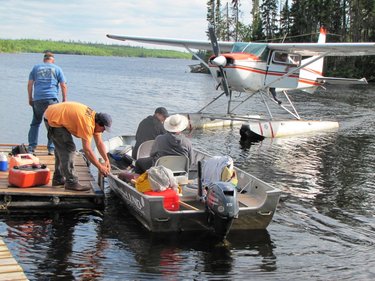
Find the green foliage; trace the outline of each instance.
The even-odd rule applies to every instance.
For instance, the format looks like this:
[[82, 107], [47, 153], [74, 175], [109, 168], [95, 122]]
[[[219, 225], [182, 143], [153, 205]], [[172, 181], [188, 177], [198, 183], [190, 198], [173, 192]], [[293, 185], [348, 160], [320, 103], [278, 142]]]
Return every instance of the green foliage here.
[[260, 10], [262, 18], [262, 23], [266, 38], [271, 38], [275, 37], [277, 30], [277, 5], [276, 0], [264, 0], [261, 6], [260, 5]]
[[[251, 13], [252, 22], [247, 25], [230, 19], [224, 11], [228, 11], [228, 4], [230, 3], [233, 14], [238, 14], [237, 8], [241, 6], [241, 1], [231, 1], [207, 0], [207, 19], [215, 25], [218, 39], [231, 41], [236, 38], [240, 41], [252, 41], [281, 42], [316, 42], [320, 27], [324, 26], [328, 31], [327, 42], [375, 42], [375, 0], [369, 0], [286, 0], [282, 1], [274, 0], [246, 0], [251, 2], [252, 11], [245, 11]], [[325, 69], [328, 76], [351, 77], [365, 77], [370, 81], [374, 81], [375, 65], [375, 56], [370, 57], [340, 58], [331, 59], [326, 57]], [[224, 8], [220, 3], [228, 3]]]
[[15, 40], [10, 40], [0, 39], [0, 52], [7, 53], [18, 53], [22, 52], [27, 53], [42, 53], [48, 50], [54, 53], [61, 54], [87, 55], [100, 56], [111, 56], [134, 57], [145, 57], [168, 58], [180, 58], [187, 59], [191, 58], [191, 54], [182, 52], [170, 50], [151, 49], [147, 49], [140, 47], [134, 47], [118, 45], [95, 44], [91, 43], [71, 42], [58, 41], [25, 39]]

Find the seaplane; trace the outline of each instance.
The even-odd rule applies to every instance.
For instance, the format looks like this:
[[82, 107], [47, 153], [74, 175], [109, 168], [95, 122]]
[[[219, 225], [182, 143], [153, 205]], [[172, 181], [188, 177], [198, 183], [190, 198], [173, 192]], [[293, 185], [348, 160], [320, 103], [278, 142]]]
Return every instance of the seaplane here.
[[[201, 128], [239, 124], [243, 125], [240, 130], [241, 140], [259, 140], [297, 135], [327, 130], [337, 129], [339, 125], [337, 121], [308, 120], [301, 118], [288, 94], [289, 91], [300, 90], [311, 94], [319, 87], [323, 87], [327, 84], [368, 84], [365, 78], [359, 79], [328, 77], [323, 77], [323, 66], [324, 58], [328, 56], [352, 56], [375, 55], [375, 42], [347, 43], [326, 43], [327, 30], [321, 27], [317, 43], [266, 43], [217, 41], [213, 25], [208, 27], [210, 40], [190, 40], [171, 38], [148, 37], [124, 35], [120, 36], [107, 34], [107, 38], [124, 41], [128, 40], [144, 43], [182, 47], [188, 51], [210, 70], [212, 76], [217, 84], [216, 89], [221, 92], [195, 114], [187, 114], [191, 124], [190, 128]], [[265, 106], [266, 118], [259, 115], [238, 114], [238, 108], [254, 96], [261, 96], [261, 101]], [[226, 114], [206, 113], [203, 111], [222, 96], [227, 98]], [[195, 54], [194, 49], [212, 51], [213, 55], [209, 59], [207, 63]], [[277, 118], [271, 111], [271, 106], [282, 109], [290, 118]]]

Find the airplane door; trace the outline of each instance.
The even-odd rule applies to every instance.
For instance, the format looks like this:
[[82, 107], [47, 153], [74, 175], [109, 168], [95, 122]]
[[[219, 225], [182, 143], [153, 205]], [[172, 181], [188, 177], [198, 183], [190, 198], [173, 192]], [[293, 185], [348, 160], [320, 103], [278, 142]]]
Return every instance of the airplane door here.
[[280, 88], [296, 88], [298, 84], [299, 76], [299, 70], [295, 70], [294, 72], [287, 76], [281, 79], [280, 78], [287, 73], [295, 69], [300, 65], [301, 61], [301, 56], [297, 54], [287, 53], [284, 51], [272, 51], [271, 55], [267, 69], [265, 81], [265, 85], [267, 85], [274, 81], [279, 80], [269, 86], [271, 87]]

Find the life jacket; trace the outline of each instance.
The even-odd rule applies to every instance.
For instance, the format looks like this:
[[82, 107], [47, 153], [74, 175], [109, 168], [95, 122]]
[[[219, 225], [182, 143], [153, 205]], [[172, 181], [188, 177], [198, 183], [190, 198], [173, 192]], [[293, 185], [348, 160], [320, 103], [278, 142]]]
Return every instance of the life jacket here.
[[147, 171], [143, 173], [136, 179], [135, 180], [135, 186], [137, 191], [142, 192], [152, 191], [151, 185], [148, 179], [148, 175]]
[[229, 166], [227, 166], [223, 168], [221, 176], [221, 181], [227, 182], [231, 182], [234, 186], [237, 186], [238, 184], [238, 180], [236, 172], [233, 167], [233, 165]]

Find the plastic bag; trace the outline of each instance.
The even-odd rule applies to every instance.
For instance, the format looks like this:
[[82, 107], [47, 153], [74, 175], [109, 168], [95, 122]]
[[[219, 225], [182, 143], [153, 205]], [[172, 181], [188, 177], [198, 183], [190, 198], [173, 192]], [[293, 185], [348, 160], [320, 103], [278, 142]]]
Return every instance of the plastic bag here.
[[164, 191], [169, 188], [171, 188], [177, 191], [178, 191], [178, 183], [171, 170], [163, 166], [153, 166], [147, 171], [148, 175], [148, 181], [149, 181], [151, 185], [151, 189], [154, 191]]

